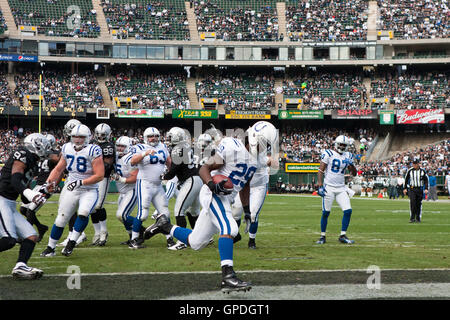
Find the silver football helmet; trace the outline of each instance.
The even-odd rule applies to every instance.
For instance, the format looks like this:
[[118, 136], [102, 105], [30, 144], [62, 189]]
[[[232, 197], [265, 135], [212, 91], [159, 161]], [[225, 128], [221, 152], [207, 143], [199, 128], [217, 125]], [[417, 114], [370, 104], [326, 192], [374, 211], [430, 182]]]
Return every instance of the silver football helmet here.
[[48, 141], [50, 145], [51, 149], [55, 149], [56, 147], [56, 138], [51, 134], [46, 134], [45, 137]]
[[45, 137], [45, 136], [39, 133], [32, 133], [25, 137], [24, 141], [24, 145], [27, 150], [34, 154], [35, 154], [41, 158], [42, 158], [46, 157], [49, 153], [51, 149], [50, 143], [49, 142]]
[[101, 143], [106, 142], [110, 140], [111, 133], [111, 129], [109, 125], [105, 123], [99, 123], [101, 124], [97, 125], [94, 131], [94, 137], [96, 141]]
[[250, 154], [256, 157], [260, 154], [269, 153], [269, 151], [276, 153], [276, 149], [278, 148], [278, 143], [279, 139], [277, 130], [270, 122], [264, 121], [258, 121], [251, 127], [247, 130], [248, 136], [249, 148]]
[[187, 140], [187, 136], [184, 130], [185, 129], [183, 129], [179, 127], [174, 127], [170, 129], [166, 135], [166, 140], [168, 145], [173, 146], [177, 145], [178, 144]]
[[72, 129], [77, 125], [81, 124], [82, 123], [78, 120], [76, 119], [70, 119], [65, 125], [63, 131], [64, 137], [67, 138], [71, 136]]
[[202, 150], [208, 147], [212, 142], [212, 137], [208, 133], [204, 133], [199, 136], [197, 140], [197, 144], [198, 148], [202, 149]]

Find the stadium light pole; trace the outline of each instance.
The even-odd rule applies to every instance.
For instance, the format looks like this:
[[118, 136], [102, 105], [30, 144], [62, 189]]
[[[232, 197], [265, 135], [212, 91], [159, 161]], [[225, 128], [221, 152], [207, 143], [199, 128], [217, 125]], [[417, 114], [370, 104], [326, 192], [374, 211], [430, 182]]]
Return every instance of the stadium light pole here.
[[38, 132], [41, 133], [41, 108], [42, 90], [42, 71], [39, 78], [39, 125]]

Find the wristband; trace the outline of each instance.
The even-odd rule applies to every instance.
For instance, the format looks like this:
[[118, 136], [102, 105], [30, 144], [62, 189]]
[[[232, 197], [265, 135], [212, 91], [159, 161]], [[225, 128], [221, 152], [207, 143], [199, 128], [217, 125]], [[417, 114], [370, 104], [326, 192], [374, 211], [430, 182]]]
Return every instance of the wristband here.
[[207, 185], [211, 191], [214, 191], [215, 187], [215, 183], [211, 180], [207, 183]]

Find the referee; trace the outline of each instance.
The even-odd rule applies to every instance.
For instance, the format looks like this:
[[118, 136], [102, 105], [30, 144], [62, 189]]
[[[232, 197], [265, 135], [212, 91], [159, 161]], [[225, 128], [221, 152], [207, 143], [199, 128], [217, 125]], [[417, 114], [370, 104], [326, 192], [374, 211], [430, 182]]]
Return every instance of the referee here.
[[403, 187], [405, 196], [408, 193], [410, 200], [410, 223], [418, 222], [419, 223], [421, 222], [422, 210], [422, 203], [423, 195], [428, 193], [428, 177], [424, 169], [420, 168], [419, 164], [419, 160], [415, 159], [413, 162], [413, 167], [408, 170], [405, 176], [405, 182]]

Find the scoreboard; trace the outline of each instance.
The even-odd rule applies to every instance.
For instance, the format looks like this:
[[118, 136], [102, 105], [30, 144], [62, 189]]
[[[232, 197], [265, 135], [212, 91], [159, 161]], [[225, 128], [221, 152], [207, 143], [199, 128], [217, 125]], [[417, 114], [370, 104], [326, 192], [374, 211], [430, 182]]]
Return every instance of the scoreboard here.
[[[41, 106], [41, 117], [57, 117], [59, 116], [64, 117], [86, 117], [86, 109], [83, 107], [74, 107], [76, 108], [68, 107]], [[39, 107], [27, 106], [0, 106], [0, 115], [21, 116], [39, 116]]]

